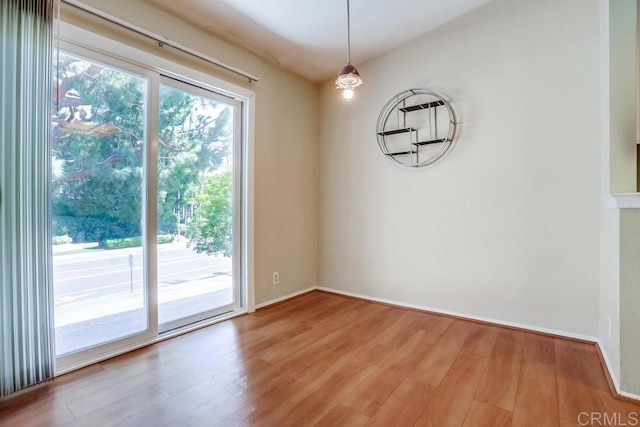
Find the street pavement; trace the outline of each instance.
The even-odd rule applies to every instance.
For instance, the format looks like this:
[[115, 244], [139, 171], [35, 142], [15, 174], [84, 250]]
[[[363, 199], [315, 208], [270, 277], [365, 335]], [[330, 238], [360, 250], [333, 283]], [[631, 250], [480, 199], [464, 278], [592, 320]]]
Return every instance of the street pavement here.
[[[141, 247], [63, 255], [53, 256], [54, 285], [54, 296], [59, 297], [64, 296], [75, 299], [92, 298], [139, 289], [143, 287], [143, 256]], [[206, 255], [197, 253], [179, 241], [178, 243], [159, 245], [157, 254], [158, 264], [158, 281], [160, 287], [204, 277], [212, 277], [222, 274], [231, 274], [231, 259]]]

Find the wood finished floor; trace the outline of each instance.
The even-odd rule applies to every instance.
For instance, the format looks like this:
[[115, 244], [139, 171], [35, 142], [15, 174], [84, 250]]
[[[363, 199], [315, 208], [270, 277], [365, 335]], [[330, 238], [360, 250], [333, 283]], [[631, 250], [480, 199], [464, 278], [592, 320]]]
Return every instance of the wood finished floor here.
[[293, 300], [150, 346], [60, 377], [40, 388], [0, 404], [0, 426], [230, 426], [253, 425], [276, 426], [537, 426], [577, 426], [580, 412], [616, 413], [620, 424], [633, 421], [633, 413], [640, 413], [640, 407], [612, 398], [594, 346], [587, 344], [372, 303], [316, 291]]

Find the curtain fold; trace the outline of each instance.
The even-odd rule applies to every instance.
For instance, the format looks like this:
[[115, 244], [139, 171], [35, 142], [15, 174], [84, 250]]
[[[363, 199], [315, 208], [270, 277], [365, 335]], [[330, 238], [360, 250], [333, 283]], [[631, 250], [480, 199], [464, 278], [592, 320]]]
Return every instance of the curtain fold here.
[[52, 378], [55, 372], [53, 293], [51, 264], [50, 199], [50, 141], [54, 0], [0, 0], [0, 398], [19, 390]]

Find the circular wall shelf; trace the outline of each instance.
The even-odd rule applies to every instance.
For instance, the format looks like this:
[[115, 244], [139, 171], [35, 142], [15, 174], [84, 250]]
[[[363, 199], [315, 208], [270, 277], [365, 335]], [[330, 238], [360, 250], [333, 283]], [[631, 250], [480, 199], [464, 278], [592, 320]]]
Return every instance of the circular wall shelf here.
[[376, 131], [378, 145], [382, 153], [391, 161], [402, 166], [413, 168], [426, 166], [434, 163], [443, 157], [452, 147], [456, 131], [456, 117], [450, 103], [437, 93], [427, 89], [409, 89], [398, 94], [388, 101], [382, 110], [378, 118]]

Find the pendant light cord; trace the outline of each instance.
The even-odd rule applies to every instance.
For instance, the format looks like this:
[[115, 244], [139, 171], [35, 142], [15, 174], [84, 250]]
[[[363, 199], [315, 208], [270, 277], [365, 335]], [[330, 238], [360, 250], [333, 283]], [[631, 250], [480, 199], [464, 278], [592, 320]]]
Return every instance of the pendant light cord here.
[[350, 58], [350, 43], [351, 45], [350, 38], [350, 2], [351, 1], [347, 0], [347, 19], [348, 37], [347, 56], [347, 63], [349, 64], [351, 63]]

